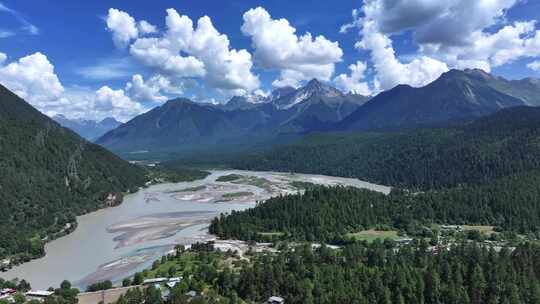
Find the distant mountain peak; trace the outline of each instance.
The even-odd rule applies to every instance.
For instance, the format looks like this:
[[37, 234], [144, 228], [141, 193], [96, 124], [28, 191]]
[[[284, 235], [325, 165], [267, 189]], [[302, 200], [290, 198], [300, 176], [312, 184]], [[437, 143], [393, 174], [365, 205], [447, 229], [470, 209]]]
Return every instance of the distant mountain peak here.
[[177, 98], [171, 99], [167, 101], [162, 105], [165, 106], [169, 106], [179, 104], [189, 104], [194, 102], [192, 100], [183, 97], [179, 97]]
[[330, 97], [343, 95], [343, 93], [337, 89], [327, 84], [320, 82], [318, 79], [314, 78], [308, 82], [304, 87], [303, 90], [308, 90], [314, 93], [316, 92]]
[[482, 69], [476, 68], [473, 69], [466, 69], [463, 71], [467, 74], [477, 76], [483, 78], [487, 80], [497, 78], [491, 74], [487, 72]]
[[322, 87], [322, 83], [316, 78], [314, 78], [310, 80], [306, 85], [306, 87]]
[[457, 83], [464, 83], [479, 82], [486, 83], [490, 82], [497, 81], [498, 77], [492, 75], [481, 69], [476, 68], [474, 69], [467, 69], [463, 70], [457, 69], [452, 69], [442, 74], [439, 78], [427, 85], [428, 86], [444, 83], [450, 83], [448, 82]]
[[[462, 77], [466, 76], [466, 74], [464, 70], [455, 69], [451, 69], [447, 71], [441, 74], [442, 75], [438, 78], [441, 79], [449, 79], [458, 77]], [[437, 79], [433, 82], [436, 82], [438, 79]]]
[[453, 69], [441, 75], [438, 79], [425, 86], [412, 88], [408, 86], [399, 85], [376, 96], [342, 121], [341, 126], [348, 130], [389, 129], [402, 127], [429, 126], [444, 124], [454, 121], [462, 121], [490, 114], [503, 108], [525, 105], [533, 105], [539, 103], [538, 93], [540, 89], [521, 85], [520, 81], [514, 82], [490, 74], [480, 69], [471, 69], [461, 70]]
[[268, 97], [258, 94], [248, 94], [243, 96], [242, 97], [248, 102], [254, 104], [258, 104], [263, 103], [268, 101]]
[[77, 118], [71, 119], [62, 114], [56, 114], [51, 118], [64, 127], [68, 128], [75, 132], [81, 136], [91, 141], [96, 139], [105, 133], [123, 124], [112, 117], [105, 118], [100, 121], [87, 119]]
[[276, 106], [280, 109], [288, 109], [314, 96], [323, 97], [332, 97], [345, 96], [342, 92], [337, 89], [314, 78], [315, 79], [310, 80], [306, 85], [296, 90], [273, 101]]
[[103, 119], [100, 122], [100, 123], [105, 124], [115, 123], [119, 124], [122, 122], [120, 122], [113, 117], [107, 117]]
[[258, 94], [247, 94], [242, 96], [234, 96], [224, 105], [227, 110], [246, 109], [254, 107], [261, 104], [269, 102], [272, 98]]
[[531, 77], [526, 77], [528, 78], [524, 78], [523, 80], [531, 84], [538, 85], [540, 85], [540, 80], [539, 78]]
[[411, 85], [407, 84], [399, 84], [395, 86], [392, 90], [404, 90], [414, 88]]
[[482, 69], [477, 68], [473, 68], [471, 69], [466, 69], [462, 70], [458, 69], [452, 69], [444, 73], [440, 76], [440, 79], [462, 79], [470, 77], [473, 77], [479, 79], [486, 80], [490, 80], [497, 79], [497, 77], [487, 72]]
[[224, 105], [225, 109], [230, 110], [243, 109], [247, 109], [251, 108], [268, 101], [268, 98], [264, 96], [260, 95], [253, 94], [253, 95], [238, 96], [234, 96]]
[[286, 96], [293, 93], [296, 89], [294, 87], [288, 86], [284, 86], [286, 87], [280, 87], [273, 90], [270, 96], [270, 100], [272, 100], [273, 101]]

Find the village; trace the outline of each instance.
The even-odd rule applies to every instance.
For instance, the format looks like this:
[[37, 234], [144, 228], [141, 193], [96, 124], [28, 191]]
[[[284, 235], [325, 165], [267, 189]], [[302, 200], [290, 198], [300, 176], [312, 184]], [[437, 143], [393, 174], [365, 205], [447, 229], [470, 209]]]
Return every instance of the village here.
[[[147, 288], [151, 287], [159, 291], [163, 301], [168, 301], [172, 290], [175, 287], [183, 281], [183, 276], [175, 276], [173, 277], [157, 277], [144, 279], [141, 284], [111, 288], [97, 291], [77, 292], [76, 296], [78, 304], [95, 304], [99, 303], [110, 304], [115, 302], [129, 291], [135, 289], [143, 290]], [[52, 288], [45, 290], [27, 290], [28, 285], [19, 283], [19, 285], [6, 288], [0, 289], [0, 304], [16, 304], [31, 303], [35, 304], [44, 302], [47, 298], [56, 296], [57, 292]], [[233, 253], [239, 260], [244, 259], [248, 259], [246, 256], [252, 253], [262, 253], [264, 252], [273, 253], [277, 252], [272, 243], [248, 243], [243, 241], [231, 240], [220, 240], [214, 239], [209, 242], [214, 250], [225, 253]], [[268, 298], [264, 304], [284, 304], [286, 300], [276, 295]], [[205, 294], [204, 293], [193, 290], [189, 290], [184, 295], [189, 299], [194, 299]], [[177, 250], [172, 250], [167, 253], [170, 258], [179, 254]], [[191, 249], [191, 245], [182, 246], [182, 251]], [[314, 248], [322, 246], [319, 244], [313, 244]], [[340, 248], [337, 246], [331, 246], [335, 249]]]
[[[499, 251], [503, 248], [511, 251], [516, 247], [510, 246], [512, 242], [496, 237], [493, 227], [484, 226], [442, 225], [437, 227], [437, 233], [435, 238], [430, 239], [426, 250], [435, 255], [443, 251], [447, 251], [460, 240], [470, 242], [474, 241]], [[76, 297], [79, 304], [89, 304], [102, 303], [107, 304], [114, 303], [131, 289], [143, 289], [152, 287], [159, 291], [163, 301], [167, 301], [173, 289], [185, 279], [181, 276], [158, 276], [144, 279], [140, 284], [120, 287], [112, 287], [108, 289], [88, 292], [79, 292]], [[270, 242], [250, 242], [235, 240], [221, 240], [213, 238], [207, 244], [197, 246], [209, 246], [212, 250], [228, 254], [233, 259], [230, 261], [249, 261], [251, 254], [276, 254], [279, 250], [277, 244]], [[47, 290], [25, 290], [23, 286], [14, 286], [10, 288], [4, 288], [0, 290], [0, 303], [12, 303], [16, 304], [29, 303], [41, 303], [47, 298], [55, 295], [55, 291], [51, 289]], [[396, 245], [395, 252], [399, 251], [402, 246], [406, 246], [419, 239], [406, 236], [401, 236], [397, 238], [387, 238], [388, 234], [377, 234], [378, 238], [367, 238], [363, 240], [368, 242], [390, 240]], [[190, 244], [186, 246], [179, 246], [167, 253], [170, 259], [193, 248]], [[284, 304], [285, 300], [278, 295], [273, 295], [263, 303], [274, 304]], [[187, 298], [193, 299], [204, 295], [204, 291], [190, 290], [184, 293]], [[332, 250], [339, 250], [342, 246], [334, 245], [323, 245]], [[311, 243], [312, 249], [320, 248], [323, 244]], [[294, 247], [304, 244], [292, 242], [287, 245]]]

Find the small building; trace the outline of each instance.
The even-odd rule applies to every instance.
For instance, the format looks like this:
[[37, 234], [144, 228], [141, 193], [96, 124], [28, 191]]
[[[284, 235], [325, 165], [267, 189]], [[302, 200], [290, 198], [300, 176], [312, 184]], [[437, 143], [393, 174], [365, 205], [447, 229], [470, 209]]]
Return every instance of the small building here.
[[407, 245], [409, 244], [414, 240], [411, 238], [403, 238], [396, 240], [396, 243], [403, 245]]
[[450, 251], [450, 248], [444, 245], [435, 245], [437, 246], [432, 246], [428, 247], [428, 250], [434, 255], [436, 255], [444, 251]]
[[11, 298], [12, 300], [12, 295], [4, 294], [5, 295], [0, 295], [0, 300], [7, 300], [9, 303]]
[[35, 290], [37, 291], [30, 291], [25, 294], [26, 297], [31, 300], [33, 299], [38, 300], [43, 300], [48, 297], [52, 296], [55, 293], [51, 291]]
[[197, 296], [197, 292], [193, 290], [190, 291], [184, 294], [187, 296], [192, 298]]
[[0, 295], [11, 295], [16, 293], [16, 290], [11, 288], [5, 288], [1, 290], [0, 291]]
[[285, 302], [285, 300], [281, 297], [275, 296], [273, 296], [269, 298], [266, 303], [269, 304], [284, 304]]
[[442, 225], [440, 226], [441, 230], [450, 230], [461, 231], [462, 229], [462, 227], [458, 225]]
[[181, 283], [182, 278], [180, 277], [172, 277], [174, 278], [169, 278], [168, 282], [166, 283], [167, 287], [169, 287], [171, 289], [175, 287], [180, 281]]
[[146, 279], [143, 281], [143, 285], [150, 285], [164, 283], [168, 281], [170, 279], [162, 277], [160, 278]]

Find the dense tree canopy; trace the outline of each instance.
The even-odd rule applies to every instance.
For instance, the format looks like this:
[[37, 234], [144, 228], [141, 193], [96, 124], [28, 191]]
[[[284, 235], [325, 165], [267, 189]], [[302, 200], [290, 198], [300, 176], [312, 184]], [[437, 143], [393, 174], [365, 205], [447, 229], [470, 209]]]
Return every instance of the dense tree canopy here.
[[540, 135], [540, 108], [519, 107], [504, 110], [492, 115], [462, 126], [452, 128], [422, 129], [389, 133], [319, 134], [310, 135], [295, 143], [274, 148], [267, 152], [253, 153], [229, 162], [235, 167], [242, 169], [269, 170], [323, 174], [358, 178], [397, 187], [428, 189], [453, 187], [464, 184], [482, 184], [498, 178], [534, 169], [540, 169], [540, 152], [538, 139]]
[[68, 232], [75, 228], [75, 216], [121, 201], [122, 193], [143, 185], [146, 180], [145, 171], [141, 168], [128, 163], [101, 147], [88, 142], [69, 130], [61, 127], [4, 88], [0, 87], [0, 206], [3, 214], [0, 224], [0, 259], [9, 255], [15, 263], [43, 254], [43, 242]]
[[409, 232], [419, 225], [442, 224], [469, 224], [498, 226], [502, 229], [523, 233], [540, 231], [540, 173], [528, 173], [499, 179], [491, 184], [479, 186], [466, 186], [413, 194], [405, 191], [393, 191], [389, 196], [369, 190], [340, 187], [311, 187], [303, 194], [288, 195], [272, 198], [259, 204], [254, 208], [217, 218], [211, 224], [210, 231], [224, 238], [231, 238], [263, 240], [266, 238], [259, 233], [275, 232], [284, 233], [284, 238], [312, 241], [334, 241], [341, 240], [345, 234], [384, 225]]
[[[540, 303], [540, 247], [529, 243], [513, 248], [503, 248], [498, 250], [473, 243], [459, 243], [436, 252], [423, 241], [398, 247], [391, 242], [375, 242], [370, 244], [359, 242], [348, 244], [337, 250], [323, 246], [315, 250], [309, 245], [282, 245], [276, 254], [251, 253], [241, 261], [230, 254], [211, 251], [204, 245], [162, 260], [155, 270], [144, 272], [159, 276], [161, 270], [174, 267], [175, 275], [185, 278], [172, 289], [166, 302], [171, 304], [190, 303], [262, 303], [273, 295], [283, 297], [286, 303], [329, 303], [373, 303], [396, 304], [407, 303], [444, 304], [517, 303], [532, 304]], [[133, 289], [116, 303], [162, 303], [157, 290], [142, 291]], [[194, 297], [187, 295], [187, 291], [193, 291]]]

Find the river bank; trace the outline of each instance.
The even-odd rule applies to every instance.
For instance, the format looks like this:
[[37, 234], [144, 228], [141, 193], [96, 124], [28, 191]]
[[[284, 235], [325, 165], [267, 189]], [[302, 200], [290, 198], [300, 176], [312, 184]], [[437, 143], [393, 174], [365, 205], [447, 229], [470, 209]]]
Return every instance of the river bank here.
[[[4, 279], [24, 278], [30, 282], [34, 288], [45, 289], [51, 286], [57, 286], [62, 280], [67, 279], [73, 282], [75, 286], [83, 289], [88, 285], [97, 281], [108, 280], [118, 282], [123, 278], [147, 267], [154, 261], [171, 250], [175, 244], [187, 245], [212, 239], [207, 230], [209, 222], [219, 214], [252, 207], [257, 201], [261, 201], [273, 196], [301, 191], [297, 184], [308, 183], [330, 185], [345, 185], [375, 190], [388, 193], [390, 188], [353, 179], [316, 175], [242, 171], [238, 170], [214, 170], [205, 179], [191, 182], [170, 183], [154, 185], [125, 197], [121, 205], [97, 211], [77, 218], [78, 224], [74, 232], [51, 242], [45, 246], [46, 256], [16, 267], [0, 275]], [[243, 176], [240, 180], [225, 182], [215, 181], [220, 177], [232, 174]]]

